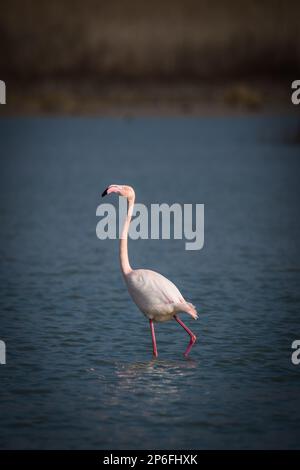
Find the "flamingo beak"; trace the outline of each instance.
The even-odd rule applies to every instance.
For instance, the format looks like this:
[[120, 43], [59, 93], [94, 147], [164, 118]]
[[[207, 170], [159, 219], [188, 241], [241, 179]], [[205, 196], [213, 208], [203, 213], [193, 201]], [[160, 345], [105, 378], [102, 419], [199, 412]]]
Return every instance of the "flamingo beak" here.
[[112, 193], [116, 193], [120, 195], [121, 195], [121, 186], [117, 185], [109, 185], [102, 194], [102, 198], [103, 197]]

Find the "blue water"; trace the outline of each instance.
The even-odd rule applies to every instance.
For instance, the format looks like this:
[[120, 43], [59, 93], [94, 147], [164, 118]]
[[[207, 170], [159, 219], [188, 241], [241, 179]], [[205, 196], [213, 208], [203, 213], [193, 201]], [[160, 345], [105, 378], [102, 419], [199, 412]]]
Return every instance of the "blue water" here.
[[[300, 148], [291, 137], [297, 124], [294, 118], [249, 117], [225, 118], [215, 119], [64, 119], [0, 119], [1, 160], [0, 191], [1, 236], [0, 241], [0, 338], [7, 343], [7, 365], [0, 365], [0, 446], [7, 449], [64, 449], [296, 448], [300, 448], [300, 367], [291, 363], [291, 342], [300, 338], [300, 233], [299, 202]], [[131, 184], [136, 189], [137, 203], [205, 203], [205, 244], [201, 251], [186, 251], [183, 240], [130, 240], [129, 249], [132, 267], [147, 267], [160, 272], [175, 282], [185, 297], [197, 306], [200, 319], [196, 322], [186, 315], [181, 317], [199, 337], [188, 360], [182, 356], [189, 338], [175, 321], [156, 325], [159, 359], [151, 358], [151, 339], [148, 322], [131, 301], [119, 270], [117, 240], [100, 241], [96, 236], [96, 208], [101, 202], [100, 194], [109, 183]]]

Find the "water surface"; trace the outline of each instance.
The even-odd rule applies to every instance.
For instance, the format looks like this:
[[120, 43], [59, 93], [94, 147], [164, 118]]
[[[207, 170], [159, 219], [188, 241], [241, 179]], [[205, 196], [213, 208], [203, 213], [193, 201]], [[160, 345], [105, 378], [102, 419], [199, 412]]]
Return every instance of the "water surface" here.
[[[184, 448], [298, 448], [300, 443], [299, 404], [300, 368], [291, 364], [291, 342], [300, 338], [299, 175], [299, 147], [288, 138], [297, 124], [294, 118], [248, 117], [244, 118], [193, 119], [0, 119], [1, 156], [0, 191], [1, 236], [0, 305], [1, 312], [0, 337], [7, 344], [7, 364], [0, 366], [1, 448], [177, 449]], [[159, 359], [151, 358], [151, 340], [148, 323], [129, 298], [119, 271], [117, 240], [99, 241], [96, 236], [96, 208], [101, 201], [100, 194], [109, 183], [130, 184], [136, 188], [137, 201], [145, 203], [205, 203], [205, 243], [202, 251], [186, 251], [182, 240], [130, 240], [129, 247], [132, 266], [155, 269], [174, 281], [185, 296], [198, 307], [199, 321], [181, 316], [197, 335], [198, 340], [188, 360], [182, 356], [189, 338], [176, 322], [156, 325]]]

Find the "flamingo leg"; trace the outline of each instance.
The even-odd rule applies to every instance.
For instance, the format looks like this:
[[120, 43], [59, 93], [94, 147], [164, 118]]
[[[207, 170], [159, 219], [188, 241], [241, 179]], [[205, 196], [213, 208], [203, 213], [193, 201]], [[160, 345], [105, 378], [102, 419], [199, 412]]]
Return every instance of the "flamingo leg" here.
[[182, 326], [189, 335], [190, 337], [190, 342], [184, 354], [184, 356], [186, 356], [187, 357], [192, 347], [196, 341], [196, 335], [181, 321], [177, 315], [174, 315], [175, 320]]
[[158, 355], [156, 341], [155, 335], [154, 324], [152, 319], [149, 320], [150, 324], [151, 334], [152, 338], [153, 350], [153, 354], [156, 358]]

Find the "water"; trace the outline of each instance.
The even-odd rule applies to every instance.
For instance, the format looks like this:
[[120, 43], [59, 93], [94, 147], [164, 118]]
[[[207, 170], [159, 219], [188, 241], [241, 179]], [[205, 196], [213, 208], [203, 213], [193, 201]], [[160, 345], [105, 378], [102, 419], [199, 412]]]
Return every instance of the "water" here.
[[[184, 448], [300, 448], [300, 367], [291, 364], [291, 342], [300, 338], [299, 177], [299, 146], [288, 139], [296, 125], [295, 118], [246, 117], [210, 119], [1, 119], [0, 124], [1, 154], [0, 208], [1, 214], [1, 251], [0, 290], [1, 314], [0, 337], [7, 345], [7, 364], [0, 366], [1, 388], [1, 448], [177, 449]], [[157, 270], [175, 282], [184, 295], [197, 306], [201, 318], [196, 322], [186, 316], [181, 316], [199, 337], [188, 360], [182, 356], [189, 338], [175, 321], [157, 325], [158, 361], [151, 358], [151, 339], [148, 323], [130, 300], [119, 271], [117, 240], [99, 241], [95, 234], [97, 219], [95, 214], [103, 189], [110, 183], [131, 184], [136, 188], [137, 201], [145, 203], [205, 203], [205, 243], [202, 251], [186, 251], [182, 240], [129, 241], [131, 265]]]

